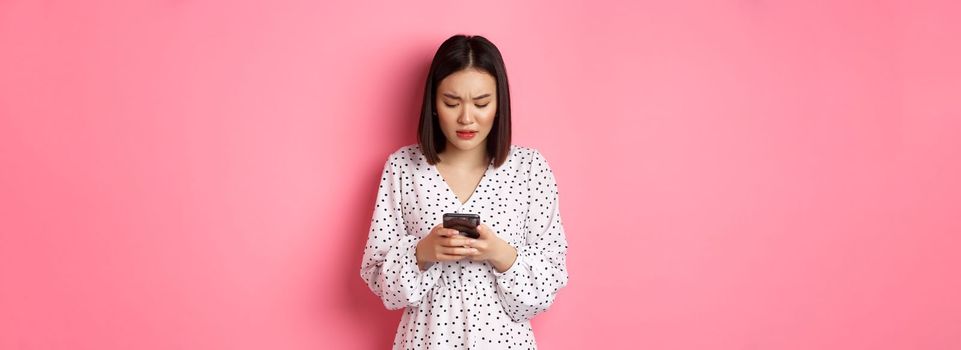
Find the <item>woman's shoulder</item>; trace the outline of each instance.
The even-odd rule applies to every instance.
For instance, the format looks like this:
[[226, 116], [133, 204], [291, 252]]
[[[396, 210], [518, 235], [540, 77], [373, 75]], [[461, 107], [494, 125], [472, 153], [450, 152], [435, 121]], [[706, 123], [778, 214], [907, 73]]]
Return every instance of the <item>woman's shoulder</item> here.
[[516, 176], [526, 179], [527, 182], [536, 181], [537, 186], [545, 186], [556, 183], [554, 178], [553, 171], [547, 160], [538, 148], [527, 146], [512, 147], [512, 152], [516, 152], [512, 156]]
[[532, 146], [520, 145], [512, 144], [509, 159], [513, 161], [518, 167], [529, 167], [536, 163], [546, 162], [539, 149]]
[[393, 163], [397, 166], [402, 167], [413, 166], [425, 160], [419, 144], [415, 144], [411, 144], [402, 146], [390, 153], [387, 158], [387, 162]]

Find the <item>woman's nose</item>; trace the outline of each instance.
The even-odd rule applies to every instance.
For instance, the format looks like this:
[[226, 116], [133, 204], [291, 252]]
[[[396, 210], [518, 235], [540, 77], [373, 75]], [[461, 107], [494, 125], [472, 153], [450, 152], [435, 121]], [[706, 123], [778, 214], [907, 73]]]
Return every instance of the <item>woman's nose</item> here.
[[470, 114], [469, 107], [465, 106], [464, 107], [461, 111], [457, 121], [462, 124], [471, 124], [473, 119]]

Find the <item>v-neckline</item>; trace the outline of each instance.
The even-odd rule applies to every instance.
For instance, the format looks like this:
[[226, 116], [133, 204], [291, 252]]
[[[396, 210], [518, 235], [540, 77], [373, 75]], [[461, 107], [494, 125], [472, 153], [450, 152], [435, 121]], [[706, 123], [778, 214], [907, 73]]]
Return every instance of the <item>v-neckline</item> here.
[[449, 196], [458, 207], [458, 210], [463, 209], [473, 202], [482, 186], [484, 185], [487, 179], [491, 174], [493, 166], [491, 160], [488, 164], [481, 178], [466, 201], [462, 203], [453, 190], [449, 183], [448, 183], [435, 164], [429, 165], [429, 166], [440, 179], [449, 194]]

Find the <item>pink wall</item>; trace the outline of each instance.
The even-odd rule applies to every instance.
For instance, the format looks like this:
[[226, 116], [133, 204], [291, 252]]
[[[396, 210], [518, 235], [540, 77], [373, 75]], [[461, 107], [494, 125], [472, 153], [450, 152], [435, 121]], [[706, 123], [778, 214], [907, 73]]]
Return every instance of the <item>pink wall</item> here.
[[384, 349], [390, 344], [400, 313], [386, 311], [361, 281], [358, 271], [381, 164], [389, 152], [412, 142], [422, 81], [435, 47], [453, 33], [483, 34], [499, 45], [507, 60], [514, 96], [516, 143], [540, 148], [556, 171], [569, 239], [571, 281], [551, 310], [533, 321], [543, 349], [961, 349], [961, 64], [961, 8], [954, 1], [702, 1], [385, 3], [380, 5], [315, 1], [73, 1], [0, 1], [0, 349]]

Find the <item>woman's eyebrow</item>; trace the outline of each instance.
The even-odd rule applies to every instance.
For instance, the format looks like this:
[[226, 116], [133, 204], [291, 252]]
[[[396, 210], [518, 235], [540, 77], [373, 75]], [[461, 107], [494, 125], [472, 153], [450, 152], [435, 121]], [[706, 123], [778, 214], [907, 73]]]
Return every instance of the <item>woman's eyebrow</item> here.
[[[443, 93], [444, 96], [455, 100], [462, 100], [462, 98], [454, 94], [450, 93]], [[477, 100], [489, 97], [492, 95], [489, 93], [485, 94], [483, 94], [479, 96], [473, 98], [473, 100]]]
[[462, 99], [458, 96], [450, 93], [443, 93], [444, 96], [449, 98], [457, 100], [461, 100]]

